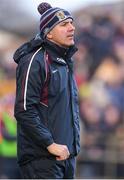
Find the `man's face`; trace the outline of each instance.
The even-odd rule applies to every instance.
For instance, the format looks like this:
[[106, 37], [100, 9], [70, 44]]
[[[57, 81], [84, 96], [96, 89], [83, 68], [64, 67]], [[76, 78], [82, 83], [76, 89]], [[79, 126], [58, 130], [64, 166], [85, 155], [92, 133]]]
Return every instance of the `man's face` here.
[[68, 47], [72, 45], [74, 45], [74, 34], [75, 28], [73, 24], [73, 20], [72, 19], [68, 19], [64, 21], [63, 21], [55, 26], [47, 35], [47, 38], [51, 41], [59, 45], [64, 47]]

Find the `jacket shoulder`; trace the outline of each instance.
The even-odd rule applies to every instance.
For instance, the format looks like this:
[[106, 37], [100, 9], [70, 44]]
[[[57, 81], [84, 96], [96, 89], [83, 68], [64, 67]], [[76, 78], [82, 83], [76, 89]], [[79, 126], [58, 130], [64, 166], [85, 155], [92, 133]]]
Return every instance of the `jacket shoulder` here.
[[41, 64], [44, 59], [45, 49], [44, 51], [43, 47], [40, 47], [32, 53], [31, 54], [31, 58], [34, 58], [35, 60], [40, 62]]

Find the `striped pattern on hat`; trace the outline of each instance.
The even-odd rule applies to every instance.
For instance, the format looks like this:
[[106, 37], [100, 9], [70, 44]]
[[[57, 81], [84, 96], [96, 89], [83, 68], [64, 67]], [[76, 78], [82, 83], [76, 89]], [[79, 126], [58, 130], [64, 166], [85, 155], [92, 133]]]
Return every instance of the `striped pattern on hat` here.
[[[69, 12], [63, 9], [56, 7], [57, 8], [52, 8], [48, 3], [49, 7], [44, 10], [44, 12], [42, 12], [40, 20], [40, 32], [42, 37], [45, 38], [48, 32], [50, 32], [50, 30], [51, 30], [59, 23], [69, 18], [73, 19], [73, 18]], [[41, 3], [40, 6], [42, 9], [42, 4], [44, 3]], [[45, 5], [47, 4], [46, 2]]]

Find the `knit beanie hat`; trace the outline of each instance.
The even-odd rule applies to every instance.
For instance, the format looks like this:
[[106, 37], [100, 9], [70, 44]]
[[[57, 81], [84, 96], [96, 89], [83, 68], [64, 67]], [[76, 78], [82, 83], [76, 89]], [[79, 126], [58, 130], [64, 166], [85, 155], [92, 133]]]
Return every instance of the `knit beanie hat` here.
[[59, 23], [69, 18], [71, 18], [73, 21], [73, 18], [69, 12], [63, 9], [56, 7], [54, 8], [49, 4], [45, 2], [44, 2], [40, 4], [39, 4], [38, 8], [37, 8], [40, 14], [41, 14], [40, 23], [40, 34], [42, 38], [45, 38], [47, 34], [48, 33]]

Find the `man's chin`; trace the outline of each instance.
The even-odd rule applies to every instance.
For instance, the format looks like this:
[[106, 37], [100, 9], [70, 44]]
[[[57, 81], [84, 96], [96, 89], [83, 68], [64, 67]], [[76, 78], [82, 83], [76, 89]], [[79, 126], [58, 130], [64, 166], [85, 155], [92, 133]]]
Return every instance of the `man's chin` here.
[[72, 42], [70, 42], [68, 43], [68, 47], [71, 46], [73, 46], [75, 44], [73, 40]]
[[73, 43], [72, 43], [68, 46], [73, 46], [75, 44]]

